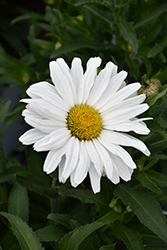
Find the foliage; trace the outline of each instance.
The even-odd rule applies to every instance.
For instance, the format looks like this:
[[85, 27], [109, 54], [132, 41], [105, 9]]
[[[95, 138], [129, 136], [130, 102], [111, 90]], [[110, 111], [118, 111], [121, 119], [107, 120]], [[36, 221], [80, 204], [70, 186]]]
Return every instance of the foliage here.
[[[148, 85], [151, 79], [158, 79], [161, 83], [160, 91], [146, 99], [150, 107], [145, 116], [154, 118], [147, 123], [151, 131], [149, 135], [140, 137], [148, 146], [152, 154], [149, 158], [134, 150], [130, 149], [131, 154], [137, 165], [131, 181], [127, 183], [123, 182], [117, 185], [112, 184], [106, 178], [102, 178], [100, 194], [94, 194], [91, 190], [88, 177], [77, 189], [71, 188], [70, 183], [60, 184], [57, 177], [57, 172], [47, 176], [42, 170], [45, 153], [37, 153], [30, 147], [19, 146], [16, 151], [25, 160], [19, 161], [4, 152], [2, 143], [0, 148], [0, 249], [7, 250], [34, 250], [41, 249], [52, 250], [80, 250], [85, 249], [98, 250], [117, 250], [121, 249], [138, 250], [167, 249], [167, 172], [166, 168], [167, 158], [167, 84], [167, 61], [166, 57], [167, 47], [167, 33], [165, 32], [167, 23], [167, 1], [158, 0], [49, 0], [24, 3], [24, 1], [9, 0], [0, 2], [0, 11], [1, 15], [0, 30], [1, 41], [0, 48], [0, 90], [2, 94], [6, 84], [12, 88], [19, 87], [20, 91], [20, 98], [26, 96], [25, 92], [29, 85], [35, 82], [49, 79], [48, 62], [62, 56], [70, 64], [75, 55], [82, 59], [84, 66], [89, 57], [100, 56], [105, 64], [109, 61], [116, 63], [120, 70], [124, 69], [129, 73], [127, 82], [140, 81], [144, 85]], [[24, 107], [21, 103], [11, 108], [11, 100], [5, 98], [0, 105], [0, 132], [1, 138], [19, 118]]]

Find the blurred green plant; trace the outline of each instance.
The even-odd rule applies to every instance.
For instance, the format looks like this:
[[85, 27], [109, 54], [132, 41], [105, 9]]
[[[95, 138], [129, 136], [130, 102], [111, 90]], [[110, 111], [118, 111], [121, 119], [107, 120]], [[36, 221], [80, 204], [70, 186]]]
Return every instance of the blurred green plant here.
[[[60, 184], [57, 179], [57, 171], [48, 177], [42, 170], [45, 153], [36, 153], [29, 147], [21, 147], [17, 149], [22, 155], [26, 149], [26, 167], [10, 156], [4, 154], [2, 144], [0, 148], [0, 245], [0, 249], [7, 250], [34, 250], [43, 249], [80, 250], [85, 249], [98, 250], [121, 250], [125, 249], [136, 250], [154, 250], [167, 249], [167, 223], [166, 219], [167, 209], [167, 117], [167, 62], [166, 58], [167, 46], [167, 35], [166, 31], [167, 19], [167, 1], [153, 0], [48, 0], [37, 2], [35, 9], [18, 1], [12, 5], [12, 15], [1, 15], [2, 20], [0, 25], [2, 41], [0, 45], [0, 84], [2, 93], [4, 85], [21, 87], [21, 97], [26, 96], [25, 92], [29, 85], [35, 82], [49, 79], [48, 62], [62, 56], [69, 64], [75, 56], [80, 57], [85, 64], [89, 57], [100, 56], [105, 64], [110, 60], [118, 65], [119, 70], [123, 69], [129, 72], [128, 82], [140, 81], [144, 84], [155, 84], [151, 79], [156, 79], [162, 83], [157, 92], [147, 98], [150, 108], [145, 115], [154, 119], [149, 122], [151, 133], [147, 136], [141, 138], [149, 147], [152, 155], [148, 158], [131, 149], [130, 153], [136, 161], [138, 167], [133, 174], [131, 182], [114, 185], [103, 177], [101, 193], [94, 195], [90, 189], [90, 184], [88, 178], [76, 189], [70, 187], [70, 183]], [[0, 105], [0, 135], [2, 136], [9, 127], [19, 119], [24, 105], [19, 103], [12, 111], [8, 112], [11, 100], [4, 100]], [[0, 2], [1, 12], [5, 10], [9, 13], [10, 0]]]

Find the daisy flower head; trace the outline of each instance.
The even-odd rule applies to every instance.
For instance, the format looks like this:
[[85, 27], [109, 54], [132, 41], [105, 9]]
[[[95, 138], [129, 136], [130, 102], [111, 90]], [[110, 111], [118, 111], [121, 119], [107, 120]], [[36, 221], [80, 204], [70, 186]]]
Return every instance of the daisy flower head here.
[[123, 71], [117, 73], [117, 66], [111, 62], [108, 62], [105, 67], [97, 75], [97, 69], [101, 63], [101, 59], [98, 57], [88, 59], [85, 72], [84, 73], [80, 58], [74, 58], [70, 69], [61, 57], [55, 61], [50, 62], [50, 73], [53, 85], [45, 81], [33, 84], [28, 88], [27, 93], [30, 98], [20, 100], [28, 104], [22, 114], [27, 123], [33, 127], [22, 135], [19, 139], [23, 144], [27, 145], [34, 144], [35, 151], [49, 151], [44, 164], [44, 171], [49, 174], [59, 168], [59, 181], [64, 183], [70, 176], [71, 186], [76, 187], [85, 179], [88, 173], [94, 194], [100, 191], [100, 181], [102, 176], [106, 176], [111, 182], [115, 184], [119, 183], [121, 178], [125, 181], [129, 181], [136, 166], [131, 156], [122, 146], [134, 147], [146, 155], [151, 155], [144, 142], [124, 132], [134, 131], [135, 133], [144, 135], [149, 133], [149, 130], [144, 122], [147, 118], [143, 119], [135, 118], [150, 107], [145, 103], [141, 103], [145, 100], [145, 94], [138, 95], [136, 91], [141, 87], [140, 83], [134, 83], [126, 85], [124, 80], [127, 76], [127, 72]]

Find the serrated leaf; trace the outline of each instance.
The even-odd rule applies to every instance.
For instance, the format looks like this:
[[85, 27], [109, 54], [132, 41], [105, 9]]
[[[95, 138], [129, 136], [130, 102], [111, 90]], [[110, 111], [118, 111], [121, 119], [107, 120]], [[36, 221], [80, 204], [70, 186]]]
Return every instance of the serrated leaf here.
[[104, 224], [100, 222], [93, 222], [95, 223], [88, 224], [75, 229], [71, 232], [64, 236], [63, 238], [58, 244], [55, 249], [56, 250], [78, 250], [79, 246], [83, 241], [85, 238], [91, 234], [96, 230], [102, 227]]
[[155, 171], [150, 169], [150, 170], [147, 171], [149, 178], [156, 184], [161, 187], [167, 187], [167, 176], [164, 175]]
[[137, 40], [136, 35], [133, 28], [133, 24], [134, 23], [130, 22], [121, 21], [118, 25], [120, 32], [124, 39], [127, 40], [130, 45], [131, 45], [133, 53], [136, 54], [137, 52]]
[[127, 248], [127, 249], [132, 250], [142, 250], [144, 249], [143, 246], [140, 236], [140, 235], [135, 232], [134, 232], [127, 227], [121, 224], [116, 224], [112, 225], [112, 227], [114, 231], [117, 235], [125, 244]]
[[29, 205], [28, 197], [27, 192], [27, 190], [23, 187], [16, 183], [10, 193], [10, 194], [8, 202], [8, 213], [15, 215], [16, 215], [22, 219], [24, 221], [28, 221]]
[[9, 107], [11, 103], [12, 102], [8, 99], [4, 100], [0, 105], [0, 125], [2, 123], [7, 115]]
[[64, 214], [58, 214], [52, 213], [54, 214], [49, 214], [47, 218], [56, 222], [57, 223], [59, 223], [64, 226], [70, 230], [71, 228], [70, 221], [72, 217], [70, 215]]
[[134, 175], [135, 178], [140, 181], [142, 185], [153, 192], [157, 193], [158, 194], [162, 194], [162, 192], [160, 188], [151, 180], [147, 174], [148, 173], [142, 172], [139, 173]]
[[41, 245], [39, 241], [39, 240], [36, 235], [33, 231], [27, 224], [27, 223], [23, 221], [23, 220], [18, 217], [14, 215], [9, 214], [5, 212], [0, 212], [0, 215], [5, 217], [10, 223], [11, 224], [13, 233], [14, 233], [18, 240], [22, 249], [27, 250], [44, 250]]
[[53, 241], [57, 241], [59, 240], [65, 235], [66, 231], [62, 226], [53, 225], [51, 226], [45, 227], [36, 231], [35, 232], [38, 237], [41, 240], [39, 241], [46, 242]]
[[124, 201], [126, 203], [130, 204], [130, 206], [134, 213], [136, 214], [140, 221], [142, 223], [156, 234], [164, 241], [167, 243], [167, 233], [166, 235], [167, 229], [167, 222], [165, 217], [164, 216], [160, 207], [154, 198], [142, 192], [137, 191], [125, 185], [118, 184], [114, 191], [114, 194]]
[[37, 193], [43, 196], [54, 198], [55, 195], [53, 190], [52, 189], [49, 185], [45, 183], [45, 186], [42, 179], [34, 177], [27, 177], [19, 176], [15, 175], [17, 176], [15, 177], [18, 183], [24, 187], [32, 191], [33, 192]]
[[67, 189], [62, 188], [58, 191], [60, 195], [70, 196], [78, 199], [84, 202], [84, 203], [88, 203], [93, 204], [93, 203], [97, 204], [100, 210], [104, 213], [108, 212], [109, 209], [103, 196], [99, 194], [95, 194], [92, 192], [88, 190], [75, 189], [65, 188]]

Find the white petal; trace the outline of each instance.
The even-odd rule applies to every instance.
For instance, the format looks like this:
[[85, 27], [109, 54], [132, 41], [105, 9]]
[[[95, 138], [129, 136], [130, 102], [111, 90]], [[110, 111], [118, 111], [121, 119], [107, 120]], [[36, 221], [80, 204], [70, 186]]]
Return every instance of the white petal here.
[[94, 57], [96, 58], [90, 58], [87, 63], [87, 69], [84, 75], [84, 94], [82, 102], [85, 103], [87, 101], [89, 94], [90, 90], [92, 87], [94, 83], [95, 79], [97, 75], [97, 69], [100, 65], [101, 63], [101, 59], [98, 57]]
[[46, 134], [36, 129], [31, 129], [29, 130], [22, 135], [19, 139], [19, 141], [23, 143], [25, 145], [29, 145], [34, 143], [44, 137]]
[[111, 180], [113, 175], [113, 165], [112, 160], [107, 151], [97, 139], [95, 139], [93, 140], [97, 151], [99, 155], [104, 167], [104, 171], [107, 177]]
[[115, 145], [108, 141], [103, 138], [101, 138], [100, 135], [98, 139], [101, 144], [110, 152], [115, 155], [120, 157], [125, 163], [126, 164], [131, 168], [134, 169], [136, 168], [136, 164], [134, 163], [132, 158], [126, 150], [125, 150], [121, 147], [117, 145]]
[[49, 153], [48, 153], [44, 163], [44, 167], [43, 167], [45, 172], [48, 174], [49, 174], [54, 171], [55, 171], [59, 164], [63, 155], [64, 155], [65, 151], [65, 147], [65, 146], [58, 149], [49, 151]]
[[51, 105], [52, 106], [48, 105], [47, 101], [45, 104], [44, 100], [39, 100], [37, 101], [32, 99], [32, 101], [28, 106], [27, 104], [27, 109], [35, 113], [40, 115], [41, 117], [50, 119], [56, 122], [57, 121], [62, 122], [60, 123], [65, 124], [67, 115], [67, 112], [59, 109]]
[[[119, 177], [119, 174], [115, 168], [113, 168], [113, 174], [112, 174], [112, 178], [110, 180], [111, 180], [111, 182], [113, 182], [114, 184], [118, 184], [120, 182], [120, 177]], [[113, 164], [113, 166], [115, 165]], [[113, 162], [114, 163], [114, 161]], [[112, 158], [112, 157], [111, 157]], [[113, 159], [112, 160], [113, 160]]]
[[81, 104], [83, 99], [84, 91], [84, 84], [83, 73], [83, 69], [82, 65], [81, 60], [80, 58], [74, 58], [72, 62], [71, 73], [72, 77], [75, 87], [76, 92], [75, 95], [75, 104]]
[[100, 192], [100, 186], [101, 174], [100, 177], [93, 165], [89, 168], [89, 172], [90, 180], [93, 192], [96, 193]]
[[148, 104], [145, 103], [134, 107], [123, 108], [119, 108], [115, 107], [111, 113], [111, 110], [107, 110], [107, 112], [101, 114], [102, 120], [103, 118], [103, 123], [104, 127], [107, 127], [110, 123], [110, 125], [117, 124], [121, 123], [122, 122], [132, 118], [144, 112], [149, 108]]
[[64, 166], [64, 168], [61, 174], [63, 179], [66, 181], [70, 175], [74, 170], [77, 166], [79, 156], [80, 148], [80, 144], [78, 139], [74, 137], [72, 137], [67, 141], [66, 146], [67, 150], [65, 155], [66, 159]]
[[122, 84], [122, 83], [126, 77], [127, 76], [127, 72], [123, 71], [120, 72], [112, 77], [108, 86], [101, 96], [99, 100], [96, 102], [95, 107], [97, 109], [100, 111], [100, 110], [112, 97], [118, 90]]
[[61, 160], [59, 164], [59, 172], [58, 170], [59, 176], [59, 182], [65, 183], [66, 179], [62, 176], [63, 170], [64, 172], [65, 162], [65, 156], [63, 155]]
[[70, 131], [66, 129], [62, 128], [56, 130], [51, 132], [51, 133], [35, 143], [34, 145], [34, 149], [37, 151], [44, 151], [53, 150], [62, 147], [67, 141], [71, 136]]
[[131, 180], [131, 176], [133, 172], [133, 169], [129, 168], [122, 160], [122, 159], [112, 154], [112, 156], [111, 156], [113, 160], [115, 167], [116, 169], [117, 167], [117, 170], [119, 174], [119, 175], [124, 181], [128, 181]]
[[[120, 90], [100, 109], [100, 112], [104, 112], [105, 110], [114, 106], [116, 106], [116, 105], [121, 103], [123, 107], [123, 100], [124, 100], [129, 97], [132, 93], [139, 89], [142, 86], [138, 83], [133, 83], [135, 84], [130, 84]], [[140, 95], [136, 97], [138, 98], [137, 100], [140, 100], [136, 103], [139, 104], [145, 100], [145, 95]], [[130, 101], [131, 99], [131, 104], [135, 105], [135, 101], [136, 99], [135, 98], [129, 99], [131, 98], [127, 99]]]
[[94, 168], [95, 168], [98, 174], [98, 175], [102, 175], [103, 169], [103, 163], [102, 163], [100, 158], [94, 145], [94, 142], [92, 140], [88, 141], [86, 139], [85, 144], [85, 146], [88, 154], [92, 163], [94, 164]]
[[145, 155], [149, 156], [150, 154], [150, 153], [145, 144], [140, 140], [134, 137], [127, 134], [124, 134], [122, 133], [103, 130], [100, 135], [100, 137], [103, 141], [103, 139], [111, 143], [124, 146], [128, 146], [133, 147], [139, 150], [145, 154]]
[[[52, 132], [54, 130], [58, 128], [59, 126], [58, 122], [49, 120], [47, 118], [46, 120], [41, 118], [39, 118], [34, 115], [35, 116], [27, 116], [25, 117], [25, 121], [30, 125], [38, 130], [39, 130], [43, 133], [47, 134]], [[64, 127], [65, 129], [65, 124], [64, 126], [63, 123], [61, 127]], [[25, 111], [24, 113], [26, 113]]]
[[90, 166], [90, 160], [85, 148], [84, 141], [81, 141], [80, 144], [80, 152], [77, 166], [71, 175], [71, 180], [70, 178], [72, 186], [76, 187], [77, 186], [86, 178], [88, 170]]
[[[39, 99], [39, 98], [44, 100], [48, 102], [48, 103], [53, 105], [53, 107], [56, 107], [63, 110], [68, 111], [68, 106], [64, 100], [60, 97], [55, 87], [56, 86], [54, 86], [47, 82], [41, 82], [34, 84], [29, 87], [26, 92], [27, 92], [28, 95], [34, 99]], [[25, 99], [24, 99], [20, 101], [23, 101], [23, 103]]]
[[71, 74], [71, 71], [66, 63], [62, 58], [58, 58], [56, 61], [58, 64], [61, 70], [64, 74], [71, 88], [73, 95], [74, 99], [74, 103], [76, 103], [76, 87]]
[[117, 70], [117, 66], [115, 65], [111, 62], [107, 63], [105, 68], [98, 73], [100, 74], [98, 74], [94, 84], [90, 92], [87, 102], [89, 105], [93, 106], [99, 99], [108, 86], [109, 83], [112, 76], [116, 74]]
[[66, 73], [67, 69], [62, 70], [59, 65], [56, 61], [52, 61], [51, 63], [50, 61], [50, 73], [52, 80], [56, 87], [56, 89], [65, 102], [67, 103], [69, 107], [73, 107], [74, 105], [74, 97], [72, 87], [70, 83], [66, 77]]
[[105, 129], [109, 129], [117, 131], [126, 132], [133, 131], [138, 134], [142, 134], [144, 135], [149, 133], [150, 131], [147, 127], [145, 123], [141, 121], [139, 120], [141, 119], [136, 119], [135, 121], [129, 120], [125, 121], [121, 123], [110, 125], [110, 124], [106, 126], [104, 126]]

